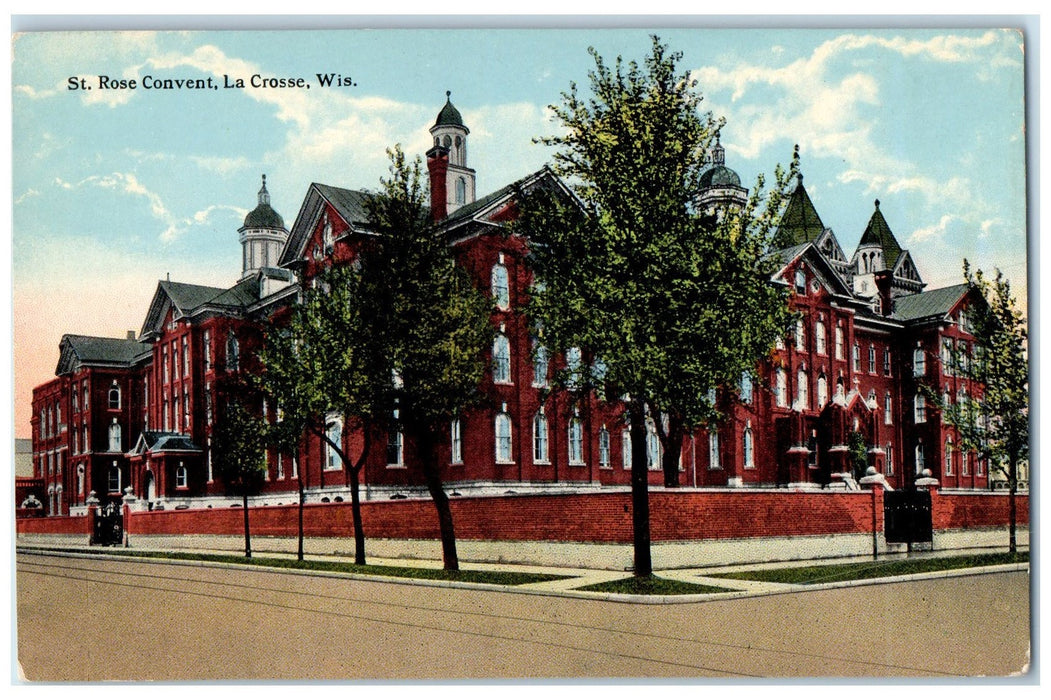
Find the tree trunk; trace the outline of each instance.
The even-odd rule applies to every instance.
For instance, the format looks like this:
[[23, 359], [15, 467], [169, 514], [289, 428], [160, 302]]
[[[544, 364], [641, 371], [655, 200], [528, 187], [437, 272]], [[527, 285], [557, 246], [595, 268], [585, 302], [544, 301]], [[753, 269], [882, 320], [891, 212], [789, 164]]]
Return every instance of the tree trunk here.
[[662, 421], [657, 421], [658, 430], [664, 451], [662, 458], [662, 466], [665, 488], [675, 488], [680, 486], [679, 466], [684, 435], [683, 422], [674, 415], [669, 415], [669, 428], [666, 434], [663, 429]]
[[297, 557], [298, 561], [304, 561], [304, 512], [305, 490], [303, 482], [302, 473], [300, 473], [298, 480], [299, 499], [298, 504], [298, 544]]
[[426, 427], [415, 431], [417, 454], [420, 460], [429, 493], [434, 503], [438, 516], [442, 549], [444, 569], [452, 571], [459, 570], [454, 525], [449, 500], [443, 488], [440, 471], [435, 455], [435, 443], [433, 431]]
[[631, 443], [631, 482], [634, 559], [634, 576], [639, 577], [648, 577], [652, 575], [652, 564], [650, 546], [650, 526], [648, 492], [648, 464], [646, 438], [645, 409], [642, 400], [633, 398], [629, 403], [629, 410]]
[[251, 550], [250, 532], [249, 513], [247, 489], [243, 489], [242, 493], [243, 501], [243, 514], [244, 526], [245, 548], [245, 557], [250, 559], [252, 555]]
[[359, 489], [359, 478], [360, 466], [348, 470], [351, 482], [351, 493], [352, 515], [355, 545], [355, 564], [366, 566], [365, 543], [361, 513], [361, 507]]
[[1013, 454], [1009, 456], [1009, 472], [1008, 476], [1009, 486], [1009, 552], [1013, 554], [1017, 551], [1016, 534], [1017, 513], [1016, 508], [1017, 476], [1017, 457]]

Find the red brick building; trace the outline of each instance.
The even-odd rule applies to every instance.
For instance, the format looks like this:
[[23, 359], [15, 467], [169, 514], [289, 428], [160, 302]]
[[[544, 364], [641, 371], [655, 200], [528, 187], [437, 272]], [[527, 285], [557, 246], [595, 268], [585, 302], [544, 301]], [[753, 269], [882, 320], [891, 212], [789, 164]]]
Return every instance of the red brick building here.
[[[838, 482], [847, 471], [850, 434], [862, 435], [870, 462], [896, 487], [907, 486], [920, 470], [929, 468], [945, 487], [988, 489], [987, 465], [955, 447], [959, 438], [918, 390], [919, 383], [942, 387], [949, 400], [981, 390], [953, 374], [948, 360], [954, 349], [970, 351], [967, 312], [975, 294], [965, 285], [927, 291], [910, 253], [900, 247], [877, 203], [856, 251], [848, 258], [815, 209], [800, 178], [779, 226], [781, 268], [770, 282], [791, 287], [793, 306], [802, 313], [797, 327], [740, 385], [719, 392], [727, 419], [717, 429], [688, 436], [679, 462], [682, 486], [815, 488]], [[32, 430], [34, 473], [47, 514], [82, 513], [93, 492], [102, 501], [117, 499], [130, 488], [146, 509], [223, 506], [231, 502], [210, 455], [218, 387], [229, 377], [254, 370], [262, 323], [289, 308], [320, 268], [352, 261], [366, 228], [365, 193], [313, 182], [290, 229], [271, 207], [264, 177], [257, 204], [238, 232], [243, 254], [241, 279], [227, 289], [161, 280], [140, 330], [122, 339], [64, 335], [55, 379], [34, 389]], [[449, 492], [517, 493], [550, 489], [597, 489], [631, 482], [621, 408], [592, 396], [546, 395], [555, 359], [536, 354], [527, 319], [519, 311], [533, 278], [526, 262], [528, 242], [507, 234], [506, 223], [515, 216], [514, 193], [539, 186], [565, 187], [546, 169], [477, 198], [474, 170], [467, 166], [468, 127], [448, 100], [430, 131], [434, 144], [427, 154], [433, 218], [461, 263], [493, 300], [492, 321], [497, 332], [483, 389], [488, 401], [452, 422], [440, 455]], [[321, 439], [307, 438], [299, 454], [268, 453], [268, 476], [258, 503], [294, 502], [301, 479], [309, 502], [348, 500], [348, 478]], [[426, 493], [411, 448], [399, 435], [389, 435], [363, 469], [366, 499]], [[698, 207], [732, 206], [748, 195], [717, 144]], [[648, 444], [654, 485], [662, 483], [659, 442], [653, 429]], [[353, 451], [360, 437], [336, 423], [330, 429]], [[275, 406], [261, 406], [273, 421]]]

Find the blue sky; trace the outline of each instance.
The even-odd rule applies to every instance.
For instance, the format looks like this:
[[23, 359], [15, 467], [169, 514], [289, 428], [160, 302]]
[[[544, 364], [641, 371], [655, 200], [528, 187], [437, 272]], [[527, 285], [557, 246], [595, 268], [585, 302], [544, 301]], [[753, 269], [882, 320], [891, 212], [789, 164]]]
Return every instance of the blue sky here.
[[[480, 196], [541, 167], [551, 155], [531, 139], [555, 132], [547, 109], [573, 81], [586, 87], [590, 45], [605, 57], [644, 58], [651, 30], [424, 30], [162, 33], [48, 33], [19, 35], [13, 42], [13, 286], [15, 330], [15, 435], [27, 435], [30, 388], [51, 378], [63, 332], [123, 336], [125, 329], [139, 329], [158, 278], [230, 286], [241, 273], [237, 228], [254, 204], [261, 174], [266, 172], [273, 205], [291, 227], [310, 181], [352, 188], [374, 188], [386, 170], [385, 148], [398, 142], [411, 154], [422, 154], [448, 89], [470, 130], [468, 153]], [[1001, 267], [1024, 297], [1026, 254], [1023, 38], [1018, 31], [993, 29], [899, 30], [652, 29], [683, 55], [682, 65], [694, 71], [707, 109], [728, 120], [722, 136], [728, 165], [739, 172], [745, 185], [789, 159], [794, 144], [800, 144], [806, 186], [826, 226], [832, 227], [849, 257], [879, 199], [887, 221], [931, 288], [957, 283], [963, 256], [984, 268]], [[250, 76], [304, 76], [315, 84], [308, 90], [105, 91], [97, 89], [98, 74], [117, 78]], [[355, 87], [321, 89], [312, 78], [319, 72], [350, 76]], [[66, 90], [70, 76], [87, 77], [91, 92]]]

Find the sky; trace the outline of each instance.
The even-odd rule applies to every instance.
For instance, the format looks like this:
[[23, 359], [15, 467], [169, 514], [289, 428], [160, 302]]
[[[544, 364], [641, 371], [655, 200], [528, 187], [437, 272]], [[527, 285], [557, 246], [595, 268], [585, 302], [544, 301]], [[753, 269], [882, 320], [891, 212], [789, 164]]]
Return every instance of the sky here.
[[[914, 29], [684, 29], [676, 29], [392, 30], [253, 32], [28, 33], [13, 38], [12, 68], [14, 435], [29, 436], [31, 389], [53, 377], [63, 333], [120, 337], [141, 327], [159, 279], [229, 287], [242, 272], [237, 229], [253, 206], [264, 172], [273, 205], [291, 229], [310, 182], [373, 190], [387, 171], [385, 149], [399, 143], [411, 155], [423, 155], [448, 89], [468, 128], [468, 165], [476, 170], [479, 197], [549, 163], [552, 152], [532, 139], [558, 132], [549, 108], [573, 82], [587, 90], [591, 45], [605, 58], [644, 59], [653, 33], [683, 54], [681, 64], [696, 77], [705, 109], [728, 121], [721, 134], [727, 162], [747, 187], [788, 159], [798, 143], [806, 187], [825, 225], [832, 228], [849, 258], [879, 200], [881, 210], [902, 246], [910, 251], [929, 289], [960, 282], [963, 257], [984, 269], [1001, 268], [1024, 300], [1026, 289], [1026, 215], [1024, 38], [1018, 30], [987, 28]], [[224, 80], [305, 77], [310, 89], [222, 88]], [[209, 79], [218, 90], [146, 90], [148, 79]], [[136, 89], [101, 89], [99, 76], [136, 82]], [[317, 73], [342, 75], [346, 87], [320, 87]]]

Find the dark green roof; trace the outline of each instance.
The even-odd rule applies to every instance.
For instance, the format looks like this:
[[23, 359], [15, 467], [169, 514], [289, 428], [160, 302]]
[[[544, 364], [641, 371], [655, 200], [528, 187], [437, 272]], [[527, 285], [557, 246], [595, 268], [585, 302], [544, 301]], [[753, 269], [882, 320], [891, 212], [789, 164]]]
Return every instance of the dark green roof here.
[[511, 195], [524, 185], [549, 171], [545, 167], [472, 202], [458, 208], [443, 222], [449, 226], [457, 224], [470, 219], [476, 214], [496, 202]]
[[200, 447], [194, 443], [188, 435], [178, 433], [155, 431], [145, 431], [140, 435], [147, 451], [155, 452], [172, 451], [201, 451]]
[[903, 296], [895, 298], [893, 317], [903, 321], [910, 321], [933, 317], [941, 317], [948, 314], [968, 291], [970, 286], [966, 283], [927, 291], [917, 294]]
[[700, 178], [700, 185], [705, 188], [710, 187], [728, 186], [741, 187], [741, 182], [739, 175], [731, 169], [722, 165], [716, 165], [703, 173]]
[[779, 225], [776, 239], [784, 244], [800, 244], [806, 242], [813, 242], [824, 232], [825, 228], [810, 198], [803, 185], [803, 177], [799, 174], [797, 185], [790, 198]]
[[284, 229], [284, 223], [283, 219], [269, 204], [261, 203], [247, 215], [244, 221], [244, 228]]
[[228, 290], [222, 288], [163, 280], [158, 283], [181, 314], [186, 314], [203, 304], [212, 300]]
[[439, 113], [434, 126], [458, 126], [466, 129], [461, 114], [451, 103], [451, 93], [447, 90], [447, 101]]
[[357, 190], [351, 190], [317, 183], [312, 184], [336, 210], [344, 221], [351, 225], [362, 225], [368, 222], [368, 216], [365, 205], [370, 196], [368, 192]]
[[879, 208], [880, 203], [878, 198], [875, 202], [875, 211], [870, 219], [859, 244], [858, 248], [870, 245], [878, 245], [883, 251], [884, 266], [891, 271], [894, 267], [902, 250]]
[[151, 352], [151, 345], [132, 339], [98, 337], [67, 334], [63, 336], [62, 343], [66, 343], [81, 363], [90, 364], [95, 363], [118, 364], [131, 364], [137, 359]]

